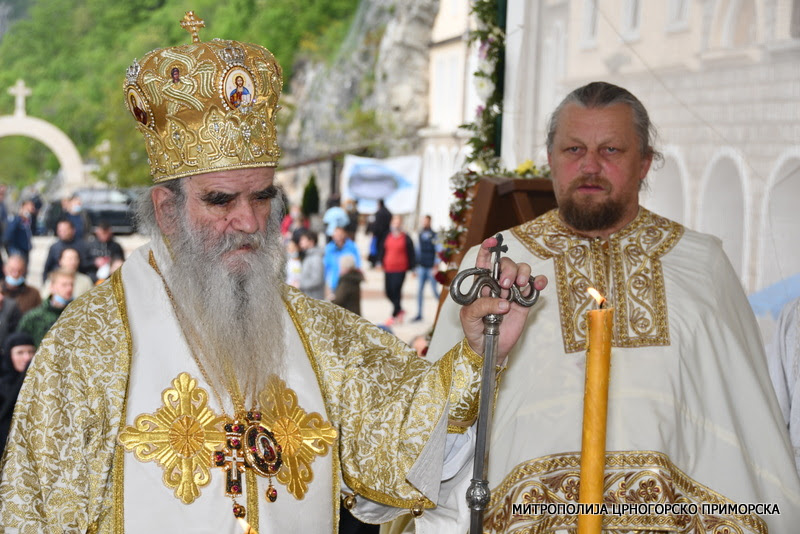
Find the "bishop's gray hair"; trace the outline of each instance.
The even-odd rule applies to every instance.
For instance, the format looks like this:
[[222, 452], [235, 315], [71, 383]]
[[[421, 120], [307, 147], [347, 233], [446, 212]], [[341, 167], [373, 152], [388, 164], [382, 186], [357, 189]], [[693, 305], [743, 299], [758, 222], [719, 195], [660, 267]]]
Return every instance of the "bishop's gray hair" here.
[[[158, 187], [164, 187], [174, 193], [169, 201], [171, 204], [169, 212], [173, 217], [182, 212], [186, 202], [186, 196], [183, 187], [182, 179], [175, 179], [159, 184], [154, 185], [149, 187], [140, 193], [135, 205], [135, 217], [137, 232], [153, 239], [162, 235], [162, 233], [157, 223], [154, 203], [152, 199], [152, 191]], [[178, 222], [173, 220], [174, 223]]]

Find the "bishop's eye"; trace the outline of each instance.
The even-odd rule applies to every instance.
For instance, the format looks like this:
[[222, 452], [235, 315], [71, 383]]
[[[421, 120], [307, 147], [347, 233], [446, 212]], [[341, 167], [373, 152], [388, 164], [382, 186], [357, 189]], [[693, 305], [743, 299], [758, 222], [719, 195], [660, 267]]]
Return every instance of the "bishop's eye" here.
[[278, 193], [278, 187], [272, 185], [267, 188], [263, 190], [258, 192], [255, 196], [256, 200], [268, 200], [276, 197]]
[[203, 195], [202, 200], [207, 204], [213, 206], [224, 206], [228, 204], [233, 200], [234, 197], [235, 196], [227, 193], [217, 192], [211, 192]]

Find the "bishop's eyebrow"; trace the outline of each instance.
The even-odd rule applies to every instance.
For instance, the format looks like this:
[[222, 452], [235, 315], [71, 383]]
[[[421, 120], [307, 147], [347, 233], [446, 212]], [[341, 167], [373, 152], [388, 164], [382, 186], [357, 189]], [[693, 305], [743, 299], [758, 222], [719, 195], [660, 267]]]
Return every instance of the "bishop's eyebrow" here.
[[201, 200], [206, 203], [212, 205], [222, 205], [226, 204], [236, 198], [237, 194], [233, 193], [228, 193], [217, 191], [211, 191], [206, 193], [201, 196]]
[[278, 194], [279, 189], [276, 185], [271, 185], [266, 188], [253, 194], [253, 198], [259, 200], [263, 200], [275, 198]]

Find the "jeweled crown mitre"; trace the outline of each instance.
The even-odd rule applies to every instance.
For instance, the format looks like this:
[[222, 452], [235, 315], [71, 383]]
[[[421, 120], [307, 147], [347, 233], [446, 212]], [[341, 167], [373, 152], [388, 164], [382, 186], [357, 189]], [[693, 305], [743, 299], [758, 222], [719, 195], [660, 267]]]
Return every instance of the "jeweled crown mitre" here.
[[196, 32], [205, 24], [190, 11], [180, 24], [192, 34], [192, 44], [153, 50], [127, 68], [124, 86], [126, 104], [145, 140], [152, 178], [155, 183], [197, 174], [234, 169], [276, 166], [280, 156], [275, 121], [282, 84], [281, 68], [270, 51], [259, 45], [217, 39], [201, 43]]

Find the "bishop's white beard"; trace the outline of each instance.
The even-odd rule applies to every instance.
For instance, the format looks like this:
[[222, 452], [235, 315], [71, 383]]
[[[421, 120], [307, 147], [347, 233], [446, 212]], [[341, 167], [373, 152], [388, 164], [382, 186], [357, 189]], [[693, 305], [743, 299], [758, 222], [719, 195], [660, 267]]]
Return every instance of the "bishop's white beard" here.
[[[205, 228], [192, 228], [184, 216], [178, 215], [177, 232], [168, 238], [172, 261], [160, 267], [175, 302], [178, 318], [189, 346], [205, 370], [210, 384], [222, 398], [222, 403], [227, 403], [232, 381], [236, 382], [248, 410], [256, 404], [257, 396], [264, 388], [271, 373], [280, 375], [283, 370], [285, 346], [283, 288], [286, 258], [280, 242], [279, 224], [276, 217], [270, 216], [266, 233], [248, 234], [227, 234], [220, 237]], [[238, 249], [247, 244], [253, 249], [246, 253], [238, 253], [235, 258], [224, 258], [225, 253]], [[222, 409], [232, 409], [231, 404]]]

